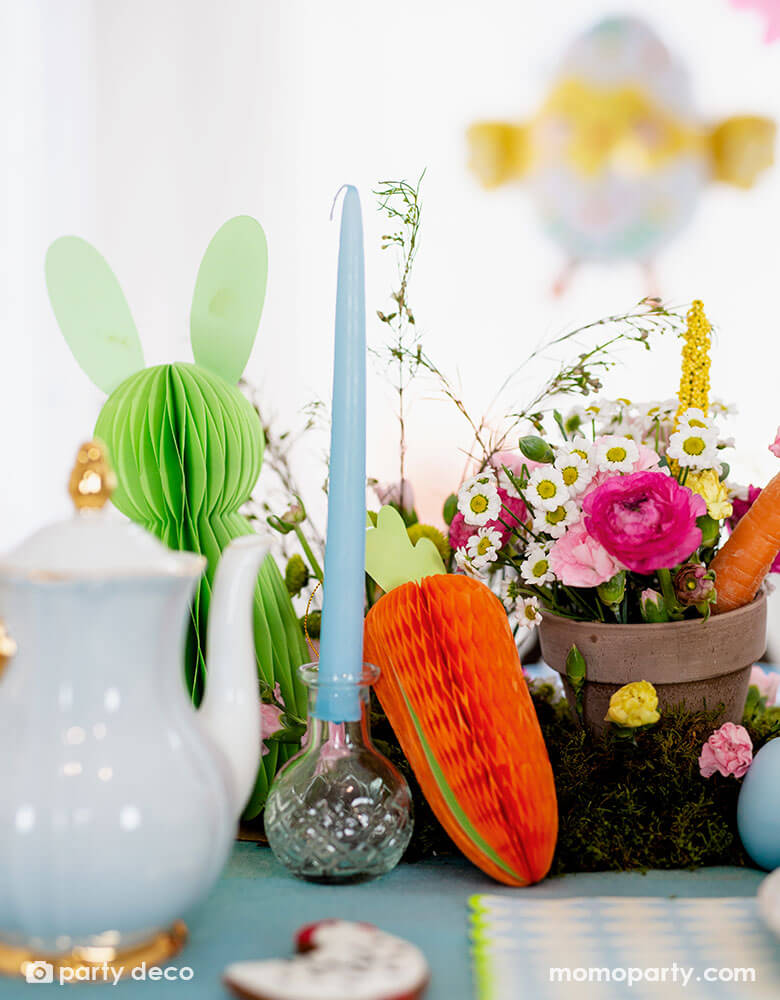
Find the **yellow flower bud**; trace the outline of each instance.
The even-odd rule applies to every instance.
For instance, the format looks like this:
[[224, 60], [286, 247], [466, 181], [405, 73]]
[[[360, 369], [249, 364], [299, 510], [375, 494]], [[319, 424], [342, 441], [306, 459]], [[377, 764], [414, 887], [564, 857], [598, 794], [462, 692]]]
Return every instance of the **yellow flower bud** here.
[[612, 695], [605, 721], [612, 722], [619, 726], [629, 728], [635, 728], [656, 723], [660, 719], [660, 714], [657, 710], [658, 700], [657, 694], [652, 684], [643, 680], [624, 685]]

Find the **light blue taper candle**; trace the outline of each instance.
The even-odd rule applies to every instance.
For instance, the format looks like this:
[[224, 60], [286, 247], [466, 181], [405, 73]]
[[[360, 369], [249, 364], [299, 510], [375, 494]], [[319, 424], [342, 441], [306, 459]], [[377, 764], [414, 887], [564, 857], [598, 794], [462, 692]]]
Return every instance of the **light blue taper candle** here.
[[363, 229], [359, 196], [355, 186], [346, 185], [342, 209], [336, 306], [327, 536], [324, 577], [324, 590], [316, 713], [318, 718], [331, 722], [356, 721], [361, 715], [358, 688], [363, 669], [363, 635], [365, 580], [366, 486], [366, 351]]

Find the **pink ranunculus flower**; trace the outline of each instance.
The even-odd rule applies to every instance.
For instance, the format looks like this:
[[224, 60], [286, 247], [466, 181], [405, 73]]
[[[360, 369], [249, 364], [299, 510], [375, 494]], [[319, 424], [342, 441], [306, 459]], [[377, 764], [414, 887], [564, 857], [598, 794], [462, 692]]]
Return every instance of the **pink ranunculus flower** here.
[[[270, 751], [263, 740], [268, 737], [279, 731], [282, 727], [280, 720], [283, 710], [278, 707], [274, 704], [261, 702], [260, 707], [261, 733], [263, 738], [262, 749], [262, 756], [267, 755]], [[274, 688], [274, 696], [278, 702], [284, 706], [284, 702], [278, 681]]]
[[710, 736], [703, 746], [699, 761], [700, 774], [707, 779], [717, 772], [726, 777], [742, 778], [747, 772], [753, 760], [753, 747], [749, 734], [743, 726], [729, 722], [724, 724]]
[[780, 427], [778, 427], [774, 441], [768, 446], [768, 450], [774, 455], [780, 459]]
[[647, 471], [614, 476], [583, 499], [584, 522], [589, 534], [598, 540], [609, 553], [631, 571], [647, 575], [661, 568], [671, 568], [689, 556], [701, 543], [701, 532], [696, 523], [696, 518], [706, 514], [706, 504], [702, 497], [683, 487], [673, 478], [659, 471]]
[[[730, 531], [733, 531], [739, 521], [750, 508], [761, 493], [761, 488], [751, 484], [747, 488], [747, 498], [746, 500], [736, 496], [732, 497], [732, 502], [733, 512], [727, 523]], [[780, 554], [777, 555], [770, 569], [770, 573], [780, 573]]]
[[767, 672], [755, 664], [752, 668], [749, 683], [757, 687], [761, 696], [765, 696], [767, 706], [774, 706], [777, 700], [778, 689], [780, 688], [780, 674], [773, 672]]
[[567, 586], [582, 587], [595, 587], [611, 578], [623, 568], [589, 532], [581, 521], [571, 526], [552, 546], [549, 557], [550, 567], [557, 579]]

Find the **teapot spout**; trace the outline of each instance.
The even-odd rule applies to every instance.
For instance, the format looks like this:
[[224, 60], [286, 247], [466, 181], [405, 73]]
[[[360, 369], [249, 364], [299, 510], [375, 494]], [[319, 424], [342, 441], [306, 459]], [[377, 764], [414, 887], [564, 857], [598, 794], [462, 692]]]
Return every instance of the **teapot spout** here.
[[221, 750], [229, 763], [233, 779], [235, 814], [238, 818], [253, 789], [261, 754], [260, 705], [253, 625], [253, 602], [258, 573], [268, 551], [267, 543], [255, 534], [236, 538], [224, 551], [217, 568], [210, 605], [207, 644], [207, 671], [206, 690], [200, 711], [200, 716], [212, 740]]

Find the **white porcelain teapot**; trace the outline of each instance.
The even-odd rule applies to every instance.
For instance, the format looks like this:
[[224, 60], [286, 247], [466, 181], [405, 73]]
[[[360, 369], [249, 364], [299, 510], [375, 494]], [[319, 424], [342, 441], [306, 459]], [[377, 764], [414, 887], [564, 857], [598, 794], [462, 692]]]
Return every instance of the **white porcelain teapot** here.
[[260, 711], [252, 620], [253, 594], [267, 545], [256, 535], [239, 538], [227, 548], [218, 567], [210, 605], [207, 690], [201, 710], [195, 711], [184, 686], [183, 657], [190, 602], [206, 561], [196, 554], [171, 551], [140, 527], [108, 517], [109, 512], [96, 509], [106, 498], [110, 471], [96, 442], [82, 447], [70, 487], [79, 508], [71, 520], [45, 528], [0, 560], [0, 617], [7, 631], [0, 650], [9, 653], [0, 680], [0, 971], [21, 958], [113, 954], [157, 940], [157, 953], [165, 950], [160, 933], [209, 891], [228, 857], [240, 813], [252, 789], [260, 756]]

